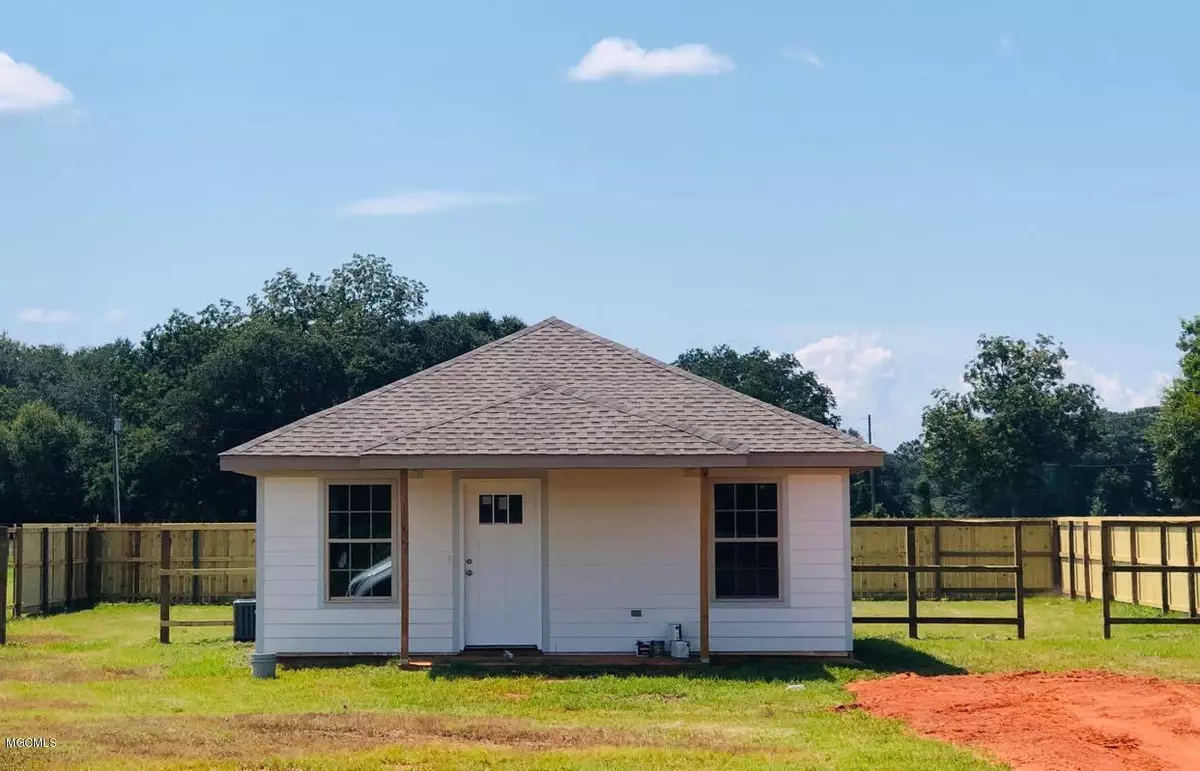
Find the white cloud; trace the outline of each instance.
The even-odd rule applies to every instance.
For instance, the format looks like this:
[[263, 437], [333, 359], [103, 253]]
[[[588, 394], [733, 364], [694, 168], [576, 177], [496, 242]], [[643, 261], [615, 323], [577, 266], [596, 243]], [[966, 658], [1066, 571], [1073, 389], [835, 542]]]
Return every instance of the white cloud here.
[[1162, 391], [1172, 378], [1169, 374], [1159, 371], [1152, 373], [1152, 382], [1141, 388], [1136, 388], [1125, 383], [1119, 373], [1107, 374], [1099, 372], [1087, 365], [1073, 360], [1068, 360], [1063, 367], [1067, 377], [1074, 381], [1089, 384], [1095, 387], [1099, 400], [1105, 408], [1115, 411], [1125, 411], [1160, 403]]
[[27, 308], [20, 311], [18, 315], [19, 320], [26, 323], [38, 323], [51, 324], [66, 323], [74, 320], [74, 314], [66, 310], [49, 310], [41, 308]]
[[1016, 44], [1014, 38], [1008, 34], [1000, 34], [997, 39], [997, 49], [1000, 54], [1010, 54], [1014, 49]]
[[17, 62], [9, 55], [0, 50], [0, 113], [37, 111], [70, 101], [73, 97], [70, 91], [50, 77], [44, 74], [31, 65], [23, 62]]
[[879, 336], [854, 333], [847, 335], [835, 335], [823, 338], [797, 350], [794, 355], [805, 367], [815, 371], [820, 379], [832, 389], [840, 405], [844, 406], [854, 404], [869, 395], [877, 381], [892, 375], [893, 352], [879, 344]]
[[487, 194], [438, 191], [421, 191], [388, 196], [364, 199], [341, 207], [339, 213], [349, 216], [408, 216], [435, 213], [464, 207], [513, 203], [525, 200], [523, 196], [508, 194]]
[[119, 321], [127, 317], [128, 313], [126, 309], [117, 307], [108, 310], [103, 314], [103, 318], [105, 321], [112, 322]]
[[609, 36], [596, 43], [568, 73], [568, 79], [578, 81], [597, 81], [615, 77], [635, 79], [669, 76], [702, 75], [717, 75], [733, 70], [735, 66], [731, 58], [714, 52], [707, 44], [686, 44], [671, 48], [645, 50], [632, 40]]
[[784, 50], [783, 54], [785, 58], [798, 60], [803, 62], [816, 69], [824, 69], [824, 65], [822, 59], [812, 50], [805, 48], [789, 48]]

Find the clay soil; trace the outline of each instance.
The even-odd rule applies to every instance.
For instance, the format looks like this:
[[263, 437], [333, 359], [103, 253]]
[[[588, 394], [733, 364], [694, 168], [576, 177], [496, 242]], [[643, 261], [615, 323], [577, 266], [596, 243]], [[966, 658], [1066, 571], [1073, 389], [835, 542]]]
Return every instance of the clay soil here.
[[1174, 682], [1095, 671], [1052, 673], [1033, 672], [925, 677], [908, 674], [853, 683], [848, 687], [857, 697], [857, 706], [873, 715], [901, 719], [922, 735], [981, 750], [1021, 771], [1168, 771], [1200, 769], [1200, 684]]

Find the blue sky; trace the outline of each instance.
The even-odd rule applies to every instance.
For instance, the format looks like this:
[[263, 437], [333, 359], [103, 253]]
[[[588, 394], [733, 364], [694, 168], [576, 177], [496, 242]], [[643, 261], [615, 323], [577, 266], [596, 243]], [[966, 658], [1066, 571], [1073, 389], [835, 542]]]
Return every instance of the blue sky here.
[[978, 333], [1053, 334], [1069, 348], [1075, 378], [1096, 384], [1113, 409], [1153, 403], [1163, 377], [1176, 371], [1178, 320], [1198, 312], [1200, 207], [1200, 6], [1181, 2], [1140, 7], [1124, 3], [1063, 4], [614, 2], [600, 3], [44, 3], [8, 4], [0, 17], [0, 327], [21, 340], [84, 345], [139, 334], [177, 307], [192, 311], [222, 296], [241, 301], [279, 268], [324, 272], [355, 251], [387, 255], [401, 273], [426, 282], [433, 310], [484, 309], [534, 320], [553, 314], [668, 360], [684, 348], [720, 343], [798, 352], [835, 387], [846, 423], [863, 429], [869, 411], [884, 447], [913, 437], [931, 388], [955, 387]]

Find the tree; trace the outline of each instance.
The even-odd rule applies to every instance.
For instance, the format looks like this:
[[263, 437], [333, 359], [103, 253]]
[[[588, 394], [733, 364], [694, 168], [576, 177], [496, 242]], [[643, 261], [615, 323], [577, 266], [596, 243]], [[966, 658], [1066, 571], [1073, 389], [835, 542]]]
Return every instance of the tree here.
[[708, 351], [696, 348], [684, 352], [675, 360], [674, 365], [758, 399], [833, 427], [837, 427], [841, 420], [835, 413], [836, 401], [830, 388], [819, 381], [814, 372], [804, 369], [792, 354], [773, 355], [766, 350], [756, 347], [743, 355], [726, 345], [719, 345]]
[[86, 507], [88, 488], [85, 477], [88, 449], [93, 446], [88, 440], [88, 429], [77, 419], [61, 416], [44, 402], [31, 402], [22, 406], [10, 423], [0, 426], [0, 472], [4, 478], [0, 492], [3, 511], [0, 521], [60, 521], [74, 516]]
[[1164, 490], [1176, 500], [1180, 507], [1195, 511], [1200, 505], [1200, 314], [1193, 319], [1183, 321], [1177, 346], [1181, 352], [1181, 373], [1165, 389], [1159, 415], [1149, 433], [1157, 474]]
[[[1097, 438], [1093, 446], [1080, 457], [1078, 466], [1060, 484], [1060, 494], [1070, 499], [1069, 506], [1076, 511], [1085, 509], [1095, 515], [1161, 514], [1171, 512], [1172, 506], [1157, 484], [1148, 432], [1157, 419], [1160, 409], [1156, 407], [1145, 407], [1126, 412], [1100, 411], [1097, 427]], [[1084, 496], [1087, 500], [1080, 504], [1079, 498]]]
[[1098, 411], [1093, 387], [1064, 381], [1063, 363], [1068, 354], [1052, 337], [1038, 335], [1033, 344], [1003, 336], [980, 336], [976, 357], [969, 363], [963, 376], [968, 390], [954, 395], [943, 389], [934, 392], [935, 403], [924, 411], [922, 421], [925, 468], [952, 512], [986, 515], [1037, 513], [1045, 497], [1044, 469], [1047, 464], [1071, 464], [1094, 441]]

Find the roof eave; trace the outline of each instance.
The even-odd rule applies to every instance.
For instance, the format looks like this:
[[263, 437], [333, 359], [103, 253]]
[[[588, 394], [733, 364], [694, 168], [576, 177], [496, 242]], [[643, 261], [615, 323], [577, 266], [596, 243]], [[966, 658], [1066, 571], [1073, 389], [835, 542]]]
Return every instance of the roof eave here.
[[353, 456], [284, 456], [225, 454], [220, 457], [220, 469], [250, 475], [295, 471], [423, 469], [585, 469], [648, 468], [839, 468], [862, 469], [882, 466], [884, 453], [856, 450], [845, 452], [817, 452], [673, 455], [375, 455]]

